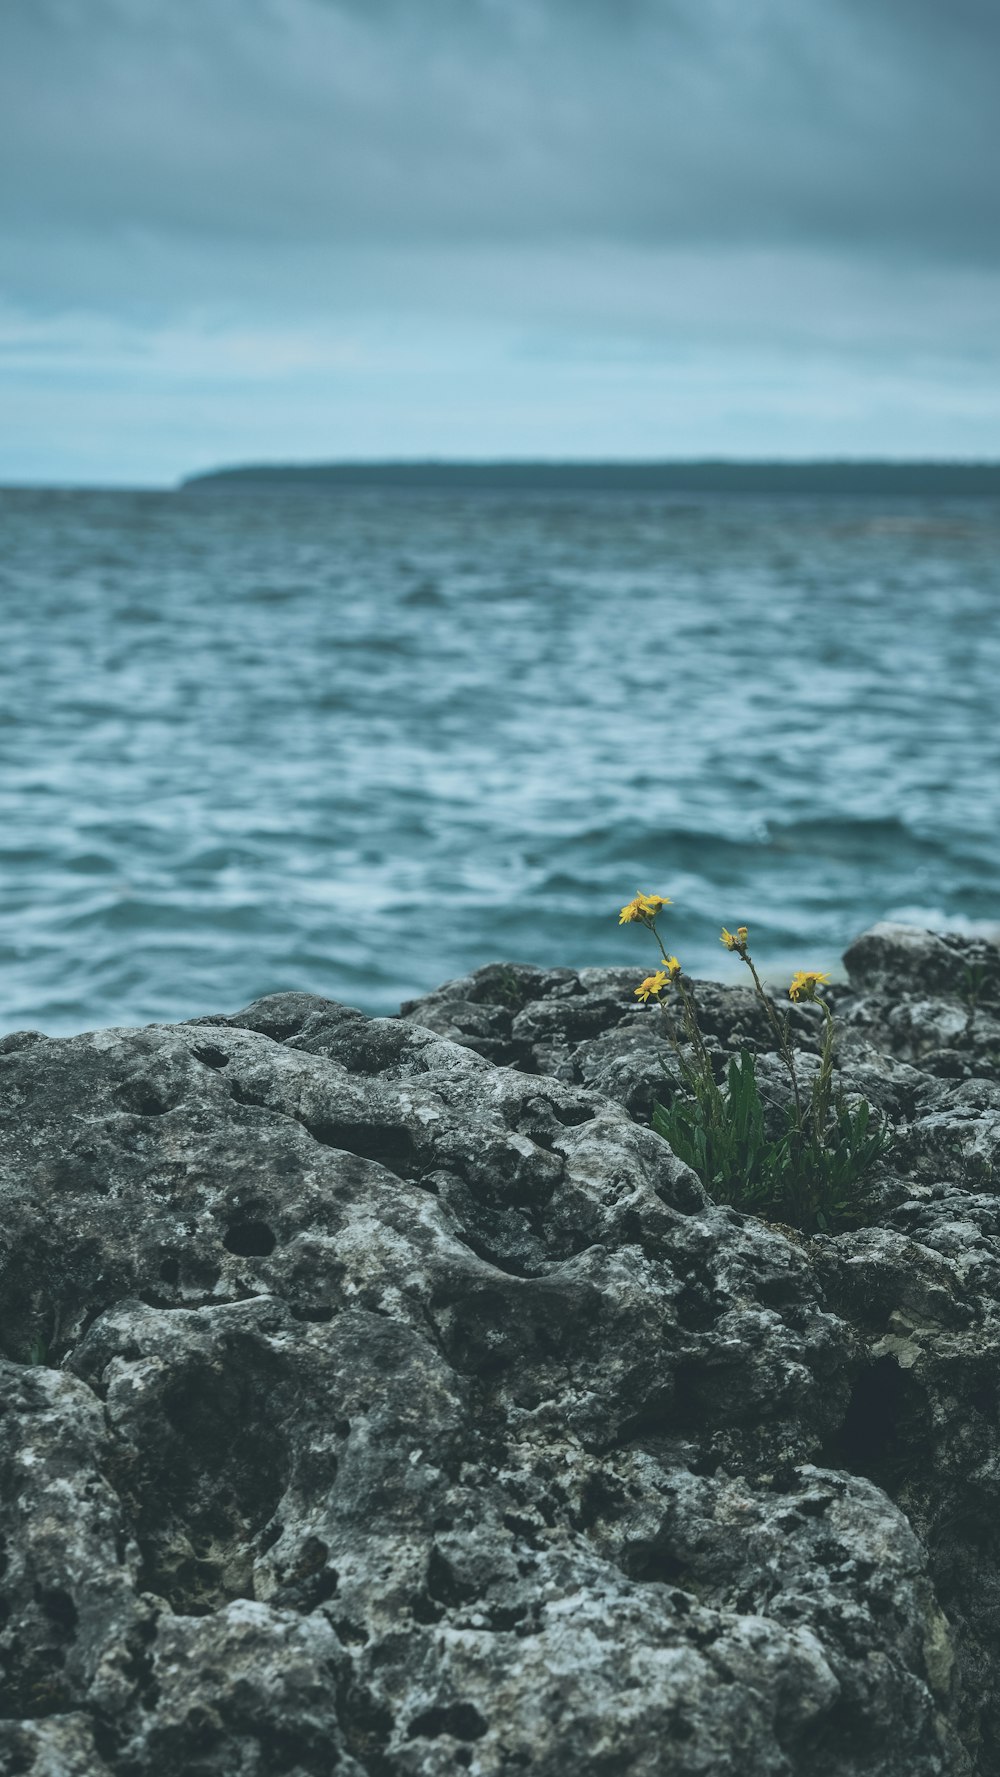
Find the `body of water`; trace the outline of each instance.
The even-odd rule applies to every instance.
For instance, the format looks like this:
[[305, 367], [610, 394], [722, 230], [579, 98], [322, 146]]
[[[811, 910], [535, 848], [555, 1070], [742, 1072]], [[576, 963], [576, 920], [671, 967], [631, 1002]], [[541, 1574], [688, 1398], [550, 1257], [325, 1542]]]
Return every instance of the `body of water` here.
[[668, 940], [689, 970], [725, 976], [734, 966], [716, 940], [720, 924], [748, 923], [765, 971], [828, 966], [851, 937], [878, 917], [974, 927], [1000, 919], [1000, 504], [992, 500], [698, 496], [615, 493], [198, 488], [172, 493], [0, 492], [0, 1030], [28, 1026], [56, 1033], [229, 1010], [276, 989], [306, 988], [377, 1012], [496, 957], [565, 965], [651, 961], [643, 933], [617, 927], [617, 908], [639, 888], [673, 895]]

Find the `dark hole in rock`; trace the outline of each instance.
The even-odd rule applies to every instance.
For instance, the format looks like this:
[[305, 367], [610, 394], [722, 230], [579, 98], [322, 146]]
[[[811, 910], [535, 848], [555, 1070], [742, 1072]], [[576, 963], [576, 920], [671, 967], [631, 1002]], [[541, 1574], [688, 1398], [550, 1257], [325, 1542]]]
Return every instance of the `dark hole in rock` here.
[[863, 1371], [857, 1379], [840, 1431], [832, 1441], [826, 1466], [843, 1467], [884, 1484], [890, 1484], [894, 1476], [908, 1468], [913, 1437], [919, 1442], [925, 1434], [925, 1398], [917, 1382], [891, 1357], [883, 1357]]
[[801, 1305], [802, 1283], [795, 1277], [787, 1278], [779, 1275], [758, 1278], [756, 1284], [756, 1294], [763, 1305], [779, 1311]]
[[140, 1116], [161, 1116], [174, 1109], [177, 1101], [174, 1091], [164, 1082], [142, 1077], [124, 1081], [116, 1095], [119, 1105], [125, 1110]]
[[717, 1474], [722, 1459], [705, 1450], [689, 1462], [689, 1467], [692, 1474], [701, 1477], [712, 1477]]
[[326, 1146], [377, 1162], [398, 1173], [407, 1171], [413, 1164], [415, 1155], [413, 1141], [409, 1131], [400, 1126], [344, 1123], [315, 1123], [305, 1125], [315, 1140]]
[[682, 1743], [690, 1741], [694, 1737], [695, 1731], [694, 1724], [685, 1717], [678, 1713], [673, 1716], [670, 1723], [669, 1734], [672, 1739]]
[[307, 1538], [300, 1551], [293, 1572], [293, 1577], [302, 1578], [316, 1574], [324, 1568], [329, 1556], [328, 1544], [314, 1536]]
[[801, 1486], [801, 1477], [794, 1463], [787, 1461], [779, 1463], [766, 1482], [768, 1490], [774, 1493], [797, 1493]]
[[558, 1122], [564, 1126], [573, 1127], [594, 1119], [596, 1115], [595, 1109], [585, 1105], [567, 1106], [553, 1105], [552, 1109]]
[[598, 1471], [586, 1477], [581, 1489], [579, 1509], [570, 1515], [574, 1528], [586, 1531], [591, 1530], [599, 1520], [613, 1522], [620, 1517], [625, 1503], [620, 1489]]
[[334, 1310], [329, 1303], [298, 1303], [290, 1306], [291, 1317], [299, 1322], [328, 1323], [333, 1320]]
[[411, 1599], [411, 1609], [414, 1619], [418, 1622], [425, 1625], [431, 1625], [440, 1621], [445, 1614], [444, 1607], [436, 1603], [428, 1597], [426, 1593], [418, 1593]]
[[39, 1601], [50, 1622], [67, 1638], [73, 1635], [78, 1619], [78, 1613], [72, 1598], [64, 1589], [56, 1587], [40, 1591]]
[[676, 1301], [676, 1308], [679, 1319], [689, 1331], [705, 1331], [719, 1316], [720, 1310], [710, 1289], [700, 1282], [688, 1280], [683, 1284]]
[[436, 1738], [446, 1734], [466, 1742], [480, 1739], [487, 1731], [487, 1724], [473, 1705], [466, 1703], [432, 1707], [411, 1720], [407, 1738]]
[[96, 1710], [90, 1719], [91, 1728], [95, 1748], [101, 1758], [110, 1764], [114, 1762], [120, 1753], [124, 1736], [121, 1729], [105, 1719]]
[[[454, 1233], [467, 1249], [498, 1270], [510, 1276], [524, 1278], [538, 1275], [544, 1255], [540, 1252], [530, 1258], [518, 1255], [516, 1251], [504, 1250], [505, 1239], [509, 1248], [518, 1235], [504, 1225], [503, 1219], [496, 1216], [493, 1220], [499, 1238], [492, 1238], [468, 1227]], [[522, 1224], [521, 1240], [524, 1246], [530, 1246], [531, 1237]], [[508, 1224], [515, 1218], [507, 1217]]]
[[225, 1051], [215, 1045], [205, 1044], [193, 1048], [191, 1052], [195, 1060], [214, 1070], [219, 1070], [226, 1067], [230, 1058]]
[[143, 1556], [142, 1588], [167, 1599], [178, 1615], [206, 1615], [234, 1598], [252, 1596], [252, 1569], [257, 1537], [272, 1523], [285, 1483], [287, 1452], [280, 1425], [272, 1416], [287, 1381], [281, 1364], [248, 1341], [235, 1340], [213, 1361], [207, 1355], [176, 1367], [158, 1398], [150, 1401], [142, 1459], [130, 1469], [127, 1493], [132, 1530]]
[[799, 1512], [792, 1509], [776, 1515], [774, 1522], [777, 1528], [787, 1535], [791, 1534], [802, 1527], [805, 1522], [805, 1517]]
[[511, 1512], [502, 1514], [502, 1524], [510, 1531], [513, 1536], [522, 1540], [531, 1548], [538, 1550], [545, 1545], [540, 1533], [540, 1527], [533, 1519]]
[[430, 1597], [439, 1604], [450, 1607], [467, 1602], [476, 1596], [476, 1587], [461, 1580], [436, 1544], [431, 1547], [427, 1572], [427, 1591]]
[[511, 1354], [498, 1353], [492, 1356], [478, 1356], [474, 1353], [464, 1353], [456, 1341], [451, 1341], [454, 1346], [453, 1361], [460, 1374], [464, 1370], [475, 1375], [478, 1381], [485, 1385], [498, 1382], [510, 1368], [514, 1360]]
[[159, 1275], [162, 1281], [171, 1284], [177, 1284], [180, 1274], [180, 1264], [176, 1257], [168, 1256], [162, 1260], [159, 1269]]
[[523, 1604], [511, 1606], [492, 1606], [488, 1613], [488, 1625], [491, 1631], [499, 1633], [512, 1631], [523, 1625], [527, 1610], [527, 1606]]
[[339, 1584], [339, 1576], [336, 1569], [328, 1566], [329, 1550], [327, 1544], [317, 1537], [308, 1537], [290, 1568], [284, 1571], [275, 1600], [279, 1605], [308, 1611], [336, 1596]]
[[693, 1358], [681, 1360], [675, 1368], [672, 1406], [663, 1412], [672, 1419], [674, 1429], [683, 1428], [697, 1432], [707, 1424], [712, 1425], [715, 1415], [710, 1388], [711, 1375], [704, 1362]]
[[264, 1223], [257, 1221], [247, 1221], [233, 1224], [227, 1230], [223, 1239], [223, 1244], [229, 1252], [239, 1256], [268, 1256], [276, 1247], [276, 1238], [272, 1230]]
[[614, 1441], [615, 1445], [635, 1443], [643, 1445], [660, 1440], [680, 1428], [687, 1426], [690, 1421], [690, 1415], [682, 1410], [676, 1399], [665, 1399], [648, 1401], [644, 1408], [624, 1420]]
[[797, 1511], [807, 1517], [821, 1517], [828, 1511], [833, 1502], [832, 1495], [807, 1495], [797, 1499], [796, 1503]]
[[648, 1541], [637, 1541], [628, 1545], [623, 1552], [621, 1565], [623, 1570], [630, 1579], [647, 1583], [654, 1582], [675, 1585], [680, 1581], [686, 1570], [675, 1552], [662, 1539], [658, 1537]]
[[538, 1389], [533, 1387], [529, 1387], [514, 1393], [514, 1406], [526, 1411], [534, 1411], [539, 1405], [544, 1397]]
[[[389, 1709], [376, 1701], [369, 1692], [354, 1680], [338, 1685], [336, 1696], [338, 1717], [347, 1748], [368, 1777], [394, 1777], [398, 1769], [397, 1762], [386, 1757], [385, 1748], [392, 1735], [394, 1723]], [[338, 1623], [337, 1632], [343, 1642], [365, 1645], [369, 1637], [365, 1631], [358, 1631], [346, 1621], [343, 1627]]]

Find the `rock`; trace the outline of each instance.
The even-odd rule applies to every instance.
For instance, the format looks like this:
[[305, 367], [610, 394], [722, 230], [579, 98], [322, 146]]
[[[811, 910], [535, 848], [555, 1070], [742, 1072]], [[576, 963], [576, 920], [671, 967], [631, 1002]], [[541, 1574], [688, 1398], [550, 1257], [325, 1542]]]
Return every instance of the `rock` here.
[[886, 923], [873, 927], [851, 945], [843, 958], [857, 999], [853, 1012], [855, 1025], [868, 1028], [880, 1045], [895, 1054], [918, 1063], [925, 1072], [959, 1079], [981, 1070], [995, 1075], [1000, 1054], [1000, 944], [997, 940], [946, 933], [938, 934]]
[[[998, 1492], [1000, 1488], [1000, 1199], [993, 1190], [1000, 1105], [985, 1029], [991, 988], [955, 1023], [951, 939], [905, 945], [895, 929], [862, 939], [850, 986], [839, 989], [841, 1084], [875, 1104], [896, 1128], [869, 1228], [811, 1240], [716, 1204], [644, 1122], [676, 1063], [655, 1015], [634, 1002], [635, 971], [488, 968], [385, 1020], [302, 994], [275, 995], [234, 1016], [54, 1041], [26, 1032], [0, 1043], [0, 1536], [0, 1768], [37, 1777], [414, 1777], [468, 1771], [476, 1777], [708, 1777], [988, 1777], [1000, 1759]], [[698, 983], [705, 1028], [718, 1057], [750, 1046], [777, 1081], [769, 1022], [751, 993]], [[790, 1019], [803, 1070], [816, 1065], [817, 1023], [807, 1006]]]
[[945, 995], [965, 1000], [970, 990], [969, 974], [977, 969], [982, 975], [981, 998], [994, 1006], [1000, 1004], [1000, 947], [996, 940], [949, 933], [941, 934], [883, 921], [862, 934], [848, 949], [843, 960], [852, 984], [858, 991], [875, 992], [888, 990], [895, 1000], [901, 995]]

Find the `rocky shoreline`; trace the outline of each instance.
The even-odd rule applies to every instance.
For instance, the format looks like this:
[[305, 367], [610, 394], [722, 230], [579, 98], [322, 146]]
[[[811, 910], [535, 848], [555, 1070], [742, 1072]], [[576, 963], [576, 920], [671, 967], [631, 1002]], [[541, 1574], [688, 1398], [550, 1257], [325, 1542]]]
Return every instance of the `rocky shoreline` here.
[[[381, 1020], [305, 994], [274, 995], [235, 1015], [53, 1041], [30, 1031], [0, 1040], [0, 1770], [12, 1777], [515, 1777], [992, 1777], [1000, 1764], [1000, 948], [981, 940], [877, 926], [847, 951], [848, 984], [835, 990], [841, 1084], [879, 1109], [895, 1134], [876, 1181], [870, 1226], [811, 1239], [716, 1204], [645, 1123], [670, 1055], [633, 993], [637, 970], [551, 970], [495, 964]], [[762, 1079], [779, 1072], [760, 1005], [746, 989], [697, 984], [703, 1027], [720, 1053], [752, 1046]], [[791, 1012], [804, 1067], [818, 1040], [815, 1007]]]

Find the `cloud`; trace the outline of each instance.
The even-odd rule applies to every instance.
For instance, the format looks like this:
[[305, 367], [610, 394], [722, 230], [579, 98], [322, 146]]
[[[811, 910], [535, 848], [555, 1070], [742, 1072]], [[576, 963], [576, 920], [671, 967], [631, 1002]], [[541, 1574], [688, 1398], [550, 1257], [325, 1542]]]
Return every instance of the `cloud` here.
[[19, 436], [0, 473], [170, 474], [221, 454], [531, 453], [888, 450], [973, 454], [1000, 449], [997, 404], [976, 390], [1000, 370], [1000, 199], [995, 178], [1000, 122], [993, 89], [1000, 42], [1000, 10], [976, 0], [724, 0], [86, 0], [5, 0], [0, 26], [0, 363], [15, 382]]
[[608, 239], [669, 245], [739, 241], [992, 260], [998, 252], [996, 165], [999, 130], [993, 81], [1000, 31], [995, 10], [967, 0], [945, 10], [922, 0], [831, 0], [824, 6], [788, 0], [383, 0], [92, 0], [84, 8], [57, 0], [17, 0], [4, 13], [0, 114], [5, 162], [17, 169], [0, 211], [15, 229], [134, 230], [286, 245], [298, 242]]

